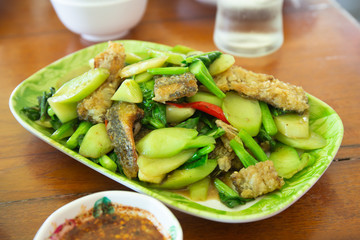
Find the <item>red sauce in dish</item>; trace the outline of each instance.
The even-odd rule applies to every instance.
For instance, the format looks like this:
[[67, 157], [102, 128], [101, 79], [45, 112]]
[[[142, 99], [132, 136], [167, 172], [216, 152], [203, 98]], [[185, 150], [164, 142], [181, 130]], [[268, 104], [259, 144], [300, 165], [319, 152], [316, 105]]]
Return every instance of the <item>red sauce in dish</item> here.
[[109, 239], [132, 240], [138, 239], [145, 240], [165, 240], [170, 238], [164, 236], [159, 229], [159, 224], [154, 222], [152, 214], [144, 210], [132, 207], [124, 206], [114, 206], [116, 211], [112, 214], [104, 214], [98, 217], [94, 218], [91, 210], [78, 216], [74, 219], [65, 223], [68, 226], [63, 226], [61, 231], [52, 236], [50, 239], [73, 240], [99, 240], [104, 239], [111, 240]]

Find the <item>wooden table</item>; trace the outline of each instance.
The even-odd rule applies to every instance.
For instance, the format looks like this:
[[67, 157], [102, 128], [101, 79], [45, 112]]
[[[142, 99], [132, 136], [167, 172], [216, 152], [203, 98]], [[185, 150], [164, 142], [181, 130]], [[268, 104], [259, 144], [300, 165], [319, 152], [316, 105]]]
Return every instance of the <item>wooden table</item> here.
[[[182, 225], [185, 239], [360, 239], [360, 233], [360, 103], [359, 99], [360, 87], [360, 26], [332, 0], [286, 0], [284, 7], [284, 23], [285, 41], [280, 50], [269, 56], [255, 59], [237, 58], [237, 63], [250, 70], [271, 74], [284, 81], [303, 86], [306, 91], [324, 101], [335, 109], [343, 120], [345, 133], [340, 150], [331, 165], [314, 187], [292, 206], [278, 215], [265, 220], [244, 224], [228, 224], [209, 221], [172, 210]], [[11, 91], [23, 80], [50, 63], [68, 54], [93, 44], [68, 31], [59, 21], [49, 1], [37, 0], [23, 0], [21, 1], [0, 1], [0, 73], [1, 77], [0, 172], [0, 239], [31, 239], [47, 216], [58, 208], [72, 200], [90, 193], [106, 190], [128, 190], [126, 187], [88, 168], [50, 146], [29, 133], [16, 121], [9, 111], [8, 102]], [[207, 51], [216, 49], [212, 37], [216, 10], [214, 6], [202, 4], [193, 0], [150, 0], [144, 19], [124, 38], [152, 41], [170, 45], [183, 44], [200, 50]]]

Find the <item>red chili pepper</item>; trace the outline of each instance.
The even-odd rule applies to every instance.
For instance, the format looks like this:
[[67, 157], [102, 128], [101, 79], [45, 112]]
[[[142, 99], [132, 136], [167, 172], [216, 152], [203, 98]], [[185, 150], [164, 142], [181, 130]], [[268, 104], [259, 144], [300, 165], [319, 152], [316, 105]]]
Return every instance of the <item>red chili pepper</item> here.
[[76, 226], [76, 223], [74, 219], [67, 219], [66, 218], [65, 223], [62, 224], [57, 227], [53, 233], [54, 234], [56, 234], [60, 232], [61, 230], [62, 232], [62, 230], [65, 225], [69, 225], [69, 222], [71, 226], [72, 225]]
[[229, 124], [228, 120], [226, 118], [222, 109], [218, 106], [210, 103], [200, 101], [198, 102], [184, 103], [180, 104], [174, 103], [166, 103], [168, 104], [176, 107], [183, 108], [189, 107], [192, 108], [202, 111], [219, 119], [228, 124]]

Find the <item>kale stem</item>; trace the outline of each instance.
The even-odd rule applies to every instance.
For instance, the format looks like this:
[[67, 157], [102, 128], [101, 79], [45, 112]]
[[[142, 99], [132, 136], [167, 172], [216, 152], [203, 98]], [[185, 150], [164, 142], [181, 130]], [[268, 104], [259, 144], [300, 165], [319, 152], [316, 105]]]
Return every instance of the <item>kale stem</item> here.
[[230, 145], [234, 151], [236, 155], [237, 155], [244, 166], [246, 168], [257, 163], [257, 160], [253, 157], [245, 150], [244, 146], [237, 142], [237, 141], [233, 139], [230, 141]]

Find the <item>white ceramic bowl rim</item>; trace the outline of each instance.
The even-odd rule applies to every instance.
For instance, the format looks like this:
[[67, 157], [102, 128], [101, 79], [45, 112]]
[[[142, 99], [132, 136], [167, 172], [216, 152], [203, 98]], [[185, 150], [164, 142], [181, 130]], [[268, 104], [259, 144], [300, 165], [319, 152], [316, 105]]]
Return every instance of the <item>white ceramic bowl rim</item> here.
[[[64, 223], [65, 219], [69, 219], [73, 218], [80, 213], [81, 206], [87, 206], [87, 209], [92, 208], [95, 201], [103, 197], [107, 197], [114, 203], [140, 208], [150, 212], [160, 224], [165, 231], [172, 235], [171, 230], [176, 230], [176, 236], [174, 240], [183, 240], [183, 234], [181, 226], [177, 219], [173, 214], [163, 203], [156, 199], [144, 194], [128, 191], [114, 190], [112, 191], [104, 191], [90, 194], [72, 201], [64, 205], [51, 214], [44, 222], [39, 229], [34, 238], [34, 240], [38, 240], [47, 239], [55, 229], [54, 227]], [[170, 224], [173, 229], [168, 229]]]
[[51, 0], [52, 2], [56, 2], [60, 4], [73, 6], [84, 7], [94, 7], [107, 6], [111, 5], [120, 4], [131, 1], [138, 1], [136, 0]]

